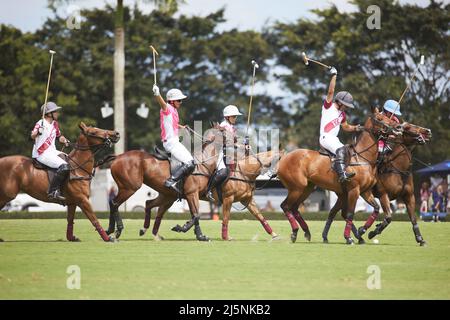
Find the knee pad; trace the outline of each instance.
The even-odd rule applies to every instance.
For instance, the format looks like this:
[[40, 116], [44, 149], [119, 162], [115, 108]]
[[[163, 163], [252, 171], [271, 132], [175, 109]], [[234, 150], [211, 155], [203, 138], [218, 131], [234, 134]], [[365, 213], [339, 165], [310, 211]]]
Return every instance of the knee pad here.
[[66, 172], [70, 171], [70, 165], [68, 164], [63, 164], [59, 166], [57, 170], [57, 172]]

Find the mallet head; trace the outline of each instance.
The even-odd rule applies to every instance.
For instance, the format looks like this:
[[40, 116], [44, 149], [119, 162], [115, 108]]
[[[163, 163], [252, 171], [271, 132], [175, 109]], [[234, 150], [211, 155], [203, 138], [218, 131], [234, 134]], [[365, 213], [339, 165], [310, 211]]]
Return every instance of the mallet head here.
[[157, 55], [159, 55], [158, 51], [151, 45], [148, 47], [151, 48], [152, 51]]
[[424, 55], [421, 56], [420, 65], [424, 65], [425, 61], [425, 59]]
[[302, 52], [302, 58], [305, 64], [305, 65], [309, 65], [309, 61], [307, 57], [305, 52]]
[[251, 60], [253, 61], [251, 62], [253, 66], [257, 69], [259, 68], [259, 66], [256, 62], [255, 60]]
[[51, 50], [49, 50], [49, 53], [53, 55], [53, 54], [57, 53], [55, 51]]

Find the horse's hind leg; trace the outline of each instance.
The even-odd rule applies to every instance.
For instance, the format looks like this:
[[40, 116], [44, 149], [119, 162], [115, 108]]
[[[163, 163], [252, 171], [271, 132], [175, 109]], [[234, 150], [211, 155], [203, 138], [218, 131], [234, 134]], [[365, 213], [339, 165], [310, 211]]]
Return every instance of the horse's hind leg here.
[[114, 232], [115, 223], [117, 226], [117, 231], [114, 233], [117, 240], [121, 235], [122, 231], [124, 227], [118, 208], [136, 192], [136, 190], [128, 189], [120, 189], [117, 195], [114, 199], [110, 201], [110, 212], [109, 227], [107, 231], [108, 235]]
[[294, 217], [300, 225], [304, 233], [305, 238], [309, 241], [311, 241], [311, 234], [309, 230], [309, 228], [306, 222], [301, 215], [299, 211], [299, 206], [307, 199], [314, 189], [314, 184], [310, 183], [309, 183], [299, 198], [294, 204], [291, 209], [291, 211]]
[[[273, 231], [269, 224], [266, 220], [264, 216], [260, 213], [259, 209], [256, 204], [254, 199], [252, 198], [250, 203], [248, 204], [248, 208], [250, 212], [254, 215], [256, 219], [258, 219], [267, 233], [272, 236], [273, 241], [274, 240], [279, 238], [277, 234]], [[243, 200], [241, 203], [244, 205], [247, 203]]]
[[287, 218], [291, 226], [292, 231], [291, 236], [291, 240], [294, 244], [296, 242], [299, 226], [291, 211], [292, 206], [301, 195], [301, 192], [294, 190], [288, 190], [288, 195], [286, 199], [282, 202], [281, 207]]
[[171, 207], [175, 200], [173, 199], [172, 199], [167, 201], [158, 207], [158, 210], [157, 215], [155, 218], [155, 222], [153, 226], [152, 233], [153, 236], [155, 240], [159, 241], [165, 239], [159, 234], [159, 230], [160, 226], [163, 216], [167, 210]]
[[66, 239], [70, 242], [77, 242], [81, 241], [73, 234], [74, 219], [75, 215], [76, 207], [75, 205], [68, 205], [67, 212], [68, 212], [67, 219], [67, 224]]

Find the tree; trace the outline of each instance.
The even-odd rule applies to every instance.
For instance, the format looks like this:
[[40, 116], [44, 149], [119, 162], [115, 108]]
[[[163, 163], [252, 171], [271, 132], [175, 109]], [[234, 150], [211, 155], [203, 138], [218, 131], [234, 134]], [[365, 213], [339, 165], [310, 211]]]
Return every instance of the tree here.
[[401, 104], [405, 120], [433, 129], [433, 141], [425, 147], [417, 148], [417, 156], [426, 161], [434, 162], [446, 159], [450, 148], [449, 104], [450, 88], [449, 83], [450, 45], [448, 29], [450, 18], [450, 5], [434, 1], [424, 8], [413, 5], [402, 5], [392, 0], [376, 1], [381, 10], [381, 29], [368, 30], [366, 23], [369, 16], [367, 9], [374, 2], [367, 0], [354, 0], [358, 10], [350, 13], [340, 13], [335, 6], [321, 10], [313, 10], [319, 19], [313, 21], [301, 19], [294, 23], [277, 23], [265, 32], [265, 37], [277, 52], [277, 63], [290, 71], [279, 77], [286, 89], [299, 99], [300, 103], [294, 103], [291, 107], [293, 125], [290, 134], [299, 146], [314, 148], [318, 147], [318, 135], [320, 116], [320, 108], [330, 77], [322, 68], [314, 65], [306, 66], [301, 62], [300, 53], [305, 50], [310, 56], [336, 66], [339, 71], [337, 89], [351, 91], [359, 108], [350, 112], [350, 122], [361, 122], [372, 106], [380, 106], [389, 98], [398, 100], [408, 81], [415, 69], [422, 53], [426, 56], [427, 66], [421, 69], [417, 79]]
[[[115, 146], [115, 150], [116, 154], [120, 154], [124, 152], [126, 148], [125, 119], [125, 99], [124, 95], [125, 91], [125, 36], [124, 13], [124, 9], [123, 0], [117, 0], [114, 16], [114, 33], [115, 37], [114, 56], [114, 105], [115, 109], [114, 118], [115, 128], [120, 134], [122, 138]], [[145, 2], [150, 2], [156, 4], [161, 9], [172, 12], [176, 11], [178, 2], [177, 0], [148, 0]], [[55, 5], [60, 5], [63, 3], [73, 2], [73, 0], [48, 0], [49, 7], [55, 9]]]

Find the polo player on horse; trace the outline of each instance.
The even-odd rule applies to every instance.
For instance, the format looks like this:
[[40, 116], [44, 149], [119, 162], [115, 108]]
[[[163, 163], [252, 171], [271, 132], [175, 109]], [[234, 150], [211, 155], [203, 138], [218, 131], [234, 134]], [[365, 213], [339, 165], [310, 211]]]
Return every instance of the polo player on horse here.
[[332, 165], [333, 169], [337, 172], [340, 182], [349, 181], [356, 173], [347, 173], [346, 168], [345, 159], [348, 152], [347, 148], [342, 144], [337, 136], [341, 127], [345, 132], [358, 132], [362, 130], [361, 125], [351, 125], [347, 123], [345, 111], [349, 108], [354, 110], [353, 97], [349, 92], [345, 91], [338, 92], [333, 103], [333, 99], [337, 75], [337, 71], [333, 66], [330, 71], [332, 75], [326, 99], [322, 107], [320, 130], [320, 137], [319, 142], [321, 147], [322, 147], [336, 156]]
[[55, 144], [56, 138], [59, 138], [59, 142], [68, 146], [70, 141], [61, 134], [58, 122], [59, 112], [62, 108], [58, 106], [53, 102], [49, 102], [45, 105], [42, 105], [41, 112], [45, 114], [43, 119], [38, 121], [35, 125], [31, 133], [31, 137], [34, 141], [34, 144], [32, 154], [32, 158], [44, 165], [57, 170], [55, 175], [50, 184], [48, 192], [49, 200], [61, 203], [67, 200], [62, 195], [61, 189], [70, 172], [70, 167], [68, 163], [59, 157], [60, 152], [56, 149]]
[[176, 159], [182, 163], [182, 165], [176, 169], [165, 183], [165, 186], [174, 190], [178, 193], [182, 192], [175, 186], [179, 181], [185, 178], [192, 173], [195, 168], [195, 162], [193, 157], [191, 154], [179, 140], [178, 132], [179, 128], [184, 128], [186, 127], [179, 124], [179, 119], [178, 110], [181, 106], [183, 100], [187, 98], [179, 89], [172, 89], [168, 91], [166, 96], [167, 104], [161, 96], [159, 88], [156, 84], [153, 87], [153, 92], [161, 108], [160, 115], [161, 139], [165, 150], [171, 153], [172, 157]]

